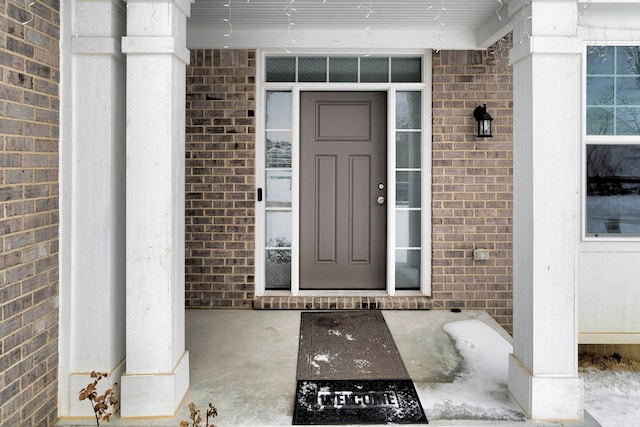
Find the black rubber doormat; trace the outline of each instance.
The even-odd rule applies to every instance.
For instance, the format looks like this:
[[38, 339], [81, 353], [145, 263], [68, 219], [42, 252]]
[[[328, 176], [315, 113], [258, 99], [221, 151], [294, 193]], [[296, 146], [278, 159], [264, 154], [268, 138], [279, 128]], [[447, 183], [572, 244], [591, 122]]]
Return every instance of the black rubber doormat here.
[[298, 358], [296, 400], [293, 419], [294, 425], [333, 424], [426, 424], [427, 420], [417, 394], [381, 312], [373, 311], [302, 312]]
[[369, 424], [429, 424], [412, 381], [408, 379], [400, 380], [298, 380], [293, 418], [293, 425], [310, 425]]

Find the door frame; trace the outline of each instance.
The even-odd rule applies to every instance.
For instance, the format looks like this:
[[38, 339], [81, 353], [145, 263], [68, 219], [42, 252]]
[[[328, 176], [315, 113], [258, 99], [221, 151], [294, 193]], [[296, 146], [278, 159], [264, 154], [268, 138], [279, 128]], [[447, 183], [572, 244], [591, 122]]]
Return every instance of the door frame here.
[[[431, 121], [425, 118], [432, 118], [431, 59], [432, 50], [402, 51], [405, 55], [421, 56], [423, 60], [422, 83], [265, 83], [264, 58], [272, 53], [283, 57], [283, 51], [263, 50], [257, 49], [256, 56], [256, 189], [265, 187], [265, 134], [264, 111], [267, 91], [290, 91], [292, 95], [292, 242], [291, 259], [291, 290], [265, 290], [265, 204], [256, 198], [255, 212], [256, 216], [255, 239], [255, 296], [417, 296], [431, 296], [431, 253], [432, 249], [431, 230], [431, 189], [432, 181], [431, 166], [432, 134]], [[320, 91], [335, 92], [342, 91], [387, 92], [387, 189], [387, 203], [386, 290], [300, 290], [299, 252], [300, 178], [300, 91]], [[396, 132], [395, 115], [396, 91], [418, 91], [422, 93], [421, 196], [421, 255], [420, 286], [419, 290], [395, 290], [395, 210], [396, 202], [395, 191], [390, 190], [396, 188], [395, 167], [396, 156], [395, 138]], [[365, 52], [324, 51], [296, 51], [297, 55], [315, 54], [320, 55], [343, 54], [363, 55]], [[398, 50], [390, 51], [376, 51], [376, 55], [398, 56]]]

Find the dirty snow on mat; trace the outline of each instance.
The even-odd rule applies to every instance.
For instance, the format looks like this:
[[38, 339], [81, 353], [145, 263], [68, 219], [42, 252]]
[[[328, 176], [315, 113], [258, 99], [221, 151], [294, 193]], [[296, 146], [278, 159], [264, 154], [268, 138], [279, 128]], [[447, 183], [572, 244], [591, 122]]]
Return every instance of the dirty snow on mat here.
[[640, 372], [635, 372], [615, 370], [606, 370], [602, 371], [594, 368], [580, 369], [580, 375], [584, 378], [585, 408], [603, 427], [614, 427], [638, 425], [640, 413]]
[[480, 320], [471, 319], [444, 324], [443, 328], [455, 342], [456, 348], [463, 360], [462, 370], [452, 383], [417, 384], [420, 399], [429, 419], [478, 419], [501, 420], [525, 420], [525, 416], [509, 398], [507, 393], [508, 373], [508, 359], [513, 347], [492, 328]]

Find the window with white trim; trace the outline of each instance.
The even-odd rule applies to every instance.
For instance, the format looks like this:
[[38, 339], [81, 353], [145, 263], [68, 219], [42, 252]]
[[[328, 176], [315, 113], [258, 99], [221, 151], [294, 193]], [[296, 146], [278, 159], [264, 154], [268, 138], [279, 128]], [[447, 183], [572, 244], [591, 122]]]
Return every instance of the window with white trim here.
[[587, 46], [586, 65], [585, 175], [585, 233], [587, 237], [640, 237], [640, 46], [608, 46]]

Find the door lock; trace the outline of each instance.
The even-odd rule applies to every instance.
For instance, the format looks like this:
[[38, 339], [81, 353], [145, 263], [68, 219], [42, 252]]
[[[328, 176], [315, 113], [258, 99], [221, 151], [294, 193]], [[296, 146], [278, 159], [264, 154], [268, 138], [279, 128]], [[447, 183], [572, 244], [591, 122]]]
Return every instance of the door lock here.
[[378, 184], [378, 189], [380, 190], [384, 190], [385, 188], [385, 184], [381, 182], [381, 183]]
[[385, 201], [385, 197], [381, 196], [380, 195], [377, 199], [377, 203], [380, 205], [384, 205]]

